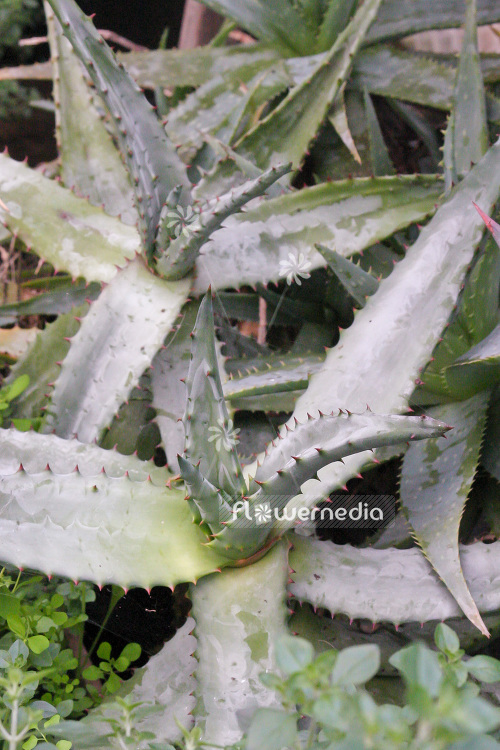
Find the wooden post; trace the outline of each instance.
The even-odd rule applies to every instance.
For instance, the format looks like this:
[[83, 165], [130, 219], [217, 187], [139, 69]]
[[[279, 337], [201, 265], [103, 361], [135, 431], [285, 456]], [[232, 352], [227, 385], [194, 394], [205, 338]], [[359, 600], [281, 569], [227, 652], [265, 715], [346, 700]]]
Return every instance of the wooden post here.
[[183, 16], [178, 48], [189, 49], [207, 44], [215, 35], [222, 24], [223, 18], [218, 14], [195, 0], [186, 0]]

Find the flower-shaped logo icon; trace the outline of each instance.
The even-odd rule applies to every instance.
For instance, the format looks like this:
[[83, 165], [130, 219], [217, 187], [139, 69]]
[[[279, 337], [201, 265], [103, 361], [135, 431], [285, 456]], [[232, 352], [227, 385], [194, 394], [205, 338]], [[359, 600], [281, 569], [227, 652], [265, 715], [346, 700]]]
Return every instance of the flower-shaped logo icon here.
[[184, 209], [180, 204], [176, 208], [167, 212], [166, 217], [167, 221], [166, 226], [171, 230], [174, 237], [177, 238], [183, 234], [187, 239], [194, 228], [191, 226], [197, 217], [197, 213], [191, 205]]
[[228, 451], [235, 447], [239, 439], [238, 434], [241, 430], [238, 428], [234, 428], [233, 421], [229, 418], [226, 429], [223, 418], [217, 419], [218, 425], [209, 427], [209, 432], [214, 433], [208, 438], [210, 442], [215, 442], [215, 447], [217, 451], [220, 451], [222, 446]]
[[305, 279], [310, 278], [310, 274], [307, 269], [311, 267], [311, 263], [302, 252], [298, 256], [291, 252], [288, 255], [288, 259], [281, 260], [279, 274], [282, 277], [286, 277], [287, 283], [290, 286], [294, 280], [300, 287], [301, 283], [301, 278]]
[[254, 510], [254, 514], [255, 518], [257, 524], [263, 524], [269, 522], [272, 516], [271, 506], [267, 503], [262, 503], [255, 506]]

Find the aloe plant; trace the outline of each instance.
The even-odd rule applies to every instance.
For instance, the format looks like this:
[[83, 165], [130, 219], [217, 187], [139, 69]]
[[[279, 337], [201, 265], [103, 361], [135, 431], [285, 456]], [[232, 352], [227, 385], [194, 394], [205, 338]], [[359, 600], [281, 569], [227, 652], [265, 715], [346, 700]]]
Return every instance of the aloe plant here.
[[[164, 743], [180, 738], [179, 726], [197, 723], [206, 742], [229, 745], [241, 739], [245, 717], [258, 707], [275, 705], [275, 694], [257, 680], [259, 672], [274, 668], [274, 637], [287, 628], [285, 596], [349, 616], [399, 624], [466, 616], [485, 633], [481, 612], [492, 613], [500, 607], [500, 586], [488, 576], [499, 555], [498, 544], [458, 547], [458, 525], [479, 458], [479, 451], [492, 391], [498, 380], [498, 315], [499, 253], [492, 242], [475, 255], [484, 222], [471, 205], [478, 203], [495, 238], [499, 230], [489, 215], [500, 192], [500, 143], [495, 144], [446, 196], [438, 176], [388, 176], [349, 178], [295, 190], [282, 179], [299, 164], [333, 104], [341, 102], [341, 84], [362, 56], [362, 41], [412, 30], [416, 19], [390, 27], [385, 5], [374, 0], [363, 3], [348, 26], [338, 3], [331, 3], [331, 37], [320, 31], [325, 57], [309, 60], [309, 74], [234, 143], [228, 134], [236, 120], [229, 104], [215, 132], [225, 143], [206, 137], [219, 160], [193, 184], [170, 136], [193, 102], [181, 103], [164, 130], [140, 92], [72, 0], [52, 0], [52, 43], [57, 46], [59, 111], [64, 187], [5, 156], [0, 157], [0, 208], [6, 228], [55, 267], [94, 283], [91, 300], [82, 304], [82, 281], [75, 282], [74, 307], [41, 332], [31, 351], [14, 365], [9, 382], [28, 376], [30, 385], [11, 405], [13, 419], [43, 417], [40, 433], [0, 429], [2, 559], [13, 565], [124, 588], [191, 583], [192, 619], [121, 690], [133, 700], [152, 702], [160, 711], [141, 721]], [[404, 454], [400, 500], [422, 550], [342, 548], [295, 532], [294, 525], [331, 492], [383, 457], [382, 449]], [[256, 295], [221, 291], [255, 284], [275, 316], [301, 322], [302, 330], [285, 359], [255, 347], [257, 364], [241, 359], [242, 375], [227, 380], [214, 330], [210, 285], [237, 318], [243, 308], [255, 314]], [[232, 406], [273, 411], [279, 402], [295, 413], [255, 463], [242, 467]], [[117, 154], [92, 99], [99, 96], [114, 122], [116, 139], [131, 177], [131, 189], [110, 190], [107, 178], [73, 152], [73, 140], [85, 137], [68, 108], [85, 113], [96, 153]], [[169, 468], [109, 449], [117, 433], [117, 411], [129, 434], [145, 430], [149, 403], [155, 407]], [[80, 723], [60, 725], [77, 747], [107, 747], [105, 704]], [[404, 254], [376, 244], [436, 212]], [[461, 179], [469, 153], [449, 128], [446, 169]], [[458, 122], [464, 113], [460, 67], [449, 106]], [[482, 117], [468, 121], [469, 142], [486, 137], [486, 106]], [[303, 349], [312, 329], [319, 342], [326, 330], [327, 352]], [[66, 35], [95, 85], [89, 94], [78, 62], [61, 36]], [[499, 468], [494, 436], [487, 441], [487, 467]], [[282, 279], [291, 291], [279, 297], [264, 285]], [[468, 55], [474, 46], [474, 5], [468, 15]], [[133, 192], [139, 230], [127, 223]], [[407, 416], [410, 404], [426, 407], [427, 415]], [[131, 407], [139, 385], [146, 389], [139, 409]], [[319, 86], [318, 102], [310, 109], [313, 81]], [[495, 19], [496, 10], [485, 3], [480, 12]], [[38, 304], [60, 305], [52, 293]], [[477, 301], [487, 279], [486, 305]], [[335, 346], [333, 331], [344, 327]]]

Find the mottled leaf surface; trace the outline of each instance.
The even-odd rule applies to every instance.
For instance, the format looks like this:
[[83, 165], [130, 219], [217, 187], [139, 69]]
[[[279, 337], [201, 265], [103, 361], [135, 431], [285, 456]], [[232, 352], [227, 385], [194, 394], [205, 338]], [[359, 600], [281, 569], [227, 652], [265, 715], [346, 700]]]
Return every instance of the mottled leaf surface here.
[[404, 457], [401, 476], [400, 497], [404, 512], [425, 555], [467, 616], [483, 633], [487, 632], [462, 574], [459, 552], [458, 537], [460, 522], [478, 463], [490, 393], [484, 392], [464, 401], [435, 407], [426, 412], [431, 416], [444, 421], [454, 427], [445, 437], [429, 440], [422, 444], [411, 444]]

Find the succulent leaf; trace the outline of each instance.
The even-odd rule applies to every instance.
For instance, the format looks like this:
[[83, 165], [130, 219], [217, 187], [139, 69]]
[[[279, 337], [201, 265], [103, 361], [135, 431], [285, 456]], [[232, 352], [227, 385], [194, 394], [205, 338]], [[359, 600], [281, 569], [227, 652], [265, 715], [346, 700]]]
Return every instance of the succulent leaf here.
[[274, 495], [284, 504], [299, 492], [302, 484], [315, 476], [321, 468], [354, 453], [390, 444], [422, 439], [442, 434], [449, 428], [442, 422], [424, 417], [382, 416], [367, 411], [363, 414], [353, 414], [341, 412], [337, 415], [322, 415], [317, 419], [311, 419], [281, 433], [279, 440], [270, 448], [255, 474], [252, 501], [256, 503], [261, 501], [265, 495]]
[[41, 417], [49, 399], [50, 386], [58, 377], [60, 370], [60, 364], [66, 356], [70, 347], [69, 339], [77, 333], [79, 326], [78, 318], [83, 318], [88, 310], [88, 304], [84, 303], [81, 307], [74, 308], [72, 312], [61, 315], [52, 324], [47, 324], [44, 330], [38, 332], [35, 340], [26, 354], [12, 367], [11, 372], [5, 381], [8, 385], [21, 375], [29, 375], [29, 385], [19, 397], [12, 406], [11, 417], [19, 419], [32, 419]]
[[371, 162], [374, 176], [390, 175], [395, 173], [394, 167], [391, 161], [387, 147], [384, 141], [381, 129], [373, 103], [366, 87], [364, 89], [364, 103], [369, 135]]
[[262, 174], [209, 203], [207, 207], [200, 212], [198, 216], [194, 215], [191, 224], [185, 228], [186, 238], [183, 232], [175, 239], [169, 243], [168, 236], [171, 219], [168, 211], [160, 217], [160, 224], [158, 232], [158, 250], [163, 250], [163, 255], [156, 261], [156, 270], [167, 279], [178, 279], [183, 277], [193, 266], [201, 248], [209, 239], [213, 232], [220, 228], [225, 219], [236, 212], [254, 198], [263, 195], [268, 187], [290, 171], [290, 165], [271, 168]]
[[166, 452], [168, 465], [174, 471], [178, 471], [177, 455], [183, 451], [185, 434], [182, 419], [185, 410], [186, 388], [184, 381], [187, 376], [191, 355], [191, 333], [194, 327], [199, 308], [199, 301], [191, 301], [184, 305], [180, 314], [180, 318], [175, 324], [165, 340], [164, 345], [157, 353], [152, 363], [151, 381], [153, 396], [153, 406], [156, 411], [156, 420], [162, 436], [162, 442]]
[[229, 502], [224, 498], [225, 493], [212, 485], [201, 473], [197, 466], [194, 466], [182, 456], [178, 456], [178, 464], [189, 494], [188, 500], [195, 522], [203, 526], [203, 530], [209, 535], [219, 533], [223, 528], [223, 521], [231, 517], [231, 508], [230, 504], [233, 498], [229, 498]]
[[416, 221], [421, 221], [435, 210], [437, 200], [442, 191], [442, 182], [433, 176], [413, 176], [405, 176], [341, 180], [302, 189], [265, 201], [241, 214], [230, 217], [221, 229], [212, 235], [210, 245], [198, 261], [196, 267], [195, 292], [202, 293], [211, 284], [215, 287], [238, 287], [245, 283], [253, 285], [283, 279], [291, 254], [299, 259], [301, 252], [310, 264], [309, 271], [325, 265], [321, 254], [310, 251], [316, 242], [333, 248], [347, 257], [368, 247]]
[[92, 206], [55, 182], [44, 177], [38, 172], [4, 155], [0, 155], [0, 197], [9, 210], [5, 212], [0, 205], [0, 219], [29, 247], [34, 249], [40, 257], [47, 259], [57, 269], [68, 271], [73, 277], [83, 277], [90, 281], [102, 281], [109, 282], [126, 262], [134, 257], [140, 246], [137, 230], [104, 213], [102, 209]]
[[463, 577], [460, 563], [458, 537], [460, 522], [477, 467], [489, 400], [489, 392], [484, 392], [464, 401], [436, 407], [427, 411], [431, 417], [445, 421], [454, 427], [446, 438], [431, 439], [424, 444], [410, 446], [404, 457], [401, 477], [400, 498], [404, 512], [425, 555], [467, 616], [484, 634], [488, 634]]
[[44, 427], [45, 432], [54, 431], [63, 438], [78, 434], [80, 441], [89, 442], [99, 437], [153, 358], [171, 327], [189, 291], [189, 282], [171, 283], [161, 280], [146, 269], [141, 259], [137, 258], [118, 274], [93, 304], [74, 338], [55, 385]]
[[352, 61], [364, 40], [365, 36], [381, 5], [381, 0], [366, 0], [345, 29], [335, 41], [331, 49], [308, 78], [295, 87], [277, 107], [236, 145], [236, 150], [242, 155], [255, 160], [259, 167], [290, 160], [295, 168], [299, 166], [310, 142], [316, 134], [340, 88], [348, 76], [352, 66]]
[[205, 536], [193, 523], [182, 491], [175, 489], [167, 490], [165, 484], [170, 477], [167, 471], [147, 462], [72, 440], [68, 441], [53, 435], [0, 430], [0, 468], [2, 503], [0, 514], [0, 534], [2, 538], [2, 556], [5, 562], [79, 580], [89, 580], [99, 584], [110, 581], [123, 587], [160, 585], [173, 586], [180, 581], [191, 581], [224, 565], [224, 559], [203, 545]]
[[465, 285], [458, 302], [458, 308], [433, 352], [432, 358], [421, 376], [422, 384], [416, 390], [412, 397], [412, 404], [427, 404], [439, 401], [467, 398], [467, 391], [452, 390], [446, 376], [447, 368], [451, 365], [472, 347], [482, 341], [495, 327], [497, 320], [497, 303], [500, 287], [500, 252], [493, 239], [489, 237], [484, 249], [466, 280]]
[[[344, 408], [354, 411], [363, 409], [367, 402], [371, 409], [380, 413], [394, 413], [405, 409], [419, 375], [419, 368], [423, 368], [430, 358], [436, 342], [446, 324], [459, 293], [465, 271], [481, 238], [481, 227], [474, 217], [470, 199], [479, 194], [484, 204], [493, 205], [500, 191], [500, 140], [468, 174], [420, 234], [419, 238], [397, 265], [391, 275], [381, 283], [378, 291], [356, 315], [353, 325], [342, 333], [339, 344], [329, 352], [323, 370], [311, 378], [308, 389], [297, 403], [294, 416], [300, 421], [311, 411]], [[358, 472], [367, 457], [362, 454], [346, 459], [345, 466], [338, 464], [322, 470], [319, 483], [311, 494], [312, 501], [316, 491], [323, 497]], [[411, 336], [407, 335], [411, 322]], [[392, 311], [388, 319], [387, 309]]]
[[288, 354], [275, 354], [255, 360], [243, 360], [231, 361], [231, 369], [240, 368], [238, 373], [223, 384], [224, 397], [230, 401], [267, 394], [271, 394], [299, 390], [304, 390], [307, 386], [310, 375], [321, 367], [325, 357], [318, 355], [314, 355], [303, 357], [299, 357]]
[[46, 1], [44, 5], [47, 19], [53, 68], [53, 87], [56, 106], [56, 132], [61, 161], [63, 183], [87, 198], [92, 204], [104, 207], [107, 213], [114, 216], [119, 215], [126, 224], [136, 224], [138, 217], [134, 204], [133, 192], [123, 163], [110, 135], [94, 105], [84, 73], [84, 69], [74, 53], [70, 43], [64, 38], [61, 27]]
[[186, 433], [185, 456], [193, 465], [199, 464], [200, 473], [215, 487], [223, 490], [230, 496], [239, 497], [247, 491], [236, 450], [237, 434], [229, 417], [222, 389], [215, 346], [215, 337], [211, 296], [208, 292], [200, 306], [192, 336], [192, 356], [186, 381], [187, 389], [187, 403], [184, 421]]
[[445, 172], [449, 173], [451, 184], [461, 178], [470, 170], [471, 164], [478, 162], [488, 149], [488, 132], [485, 96], [477, 43], [476, 12], [476, 0], [467, 0], [466, 11], [465, 33], [457, 73], [453, 96], [452, 111], [447, 130], [445, 152]]
[[261, 110], [266, 104], [282, 94], [293, 83], [283, 61], [275, 61], [270, 67], [268, 58], [265, 56], [259, 60], [254, 60], [249, 64], [240, 66], [236, 75], [234, 70], [218, 77], [210, 79], [190, 94], [169, 114], [165, 127], [168, 135], [172, 141], [180, 144], [183, 157], [192, 163], [200, 149], [200, 134], [206, 131], [207, 137], [214, 137], [227, 144], [232, 144], [257, 121]]
[[[291, 597], [328, 609], [331, 615], [343, 613], [352, 618], [366, 618], [375, 622], [387, 621], [396, 624], [407, 622], [425, 622], [429, 620], [443, 620], [461, 615], [461, 611], [456, 601], [436, 575], [430, 564], [418, 549], [400, 550], [396, 549], [378, 550], [339, 545], [294, 535], [290, 560], [293, 582], [288, 586]], [[500, 603], [500, 585], [498, 579], [492, 578], [491, 571], [497, 570], [500, 554], [500, 543], [486, 544], [478, 543], [460, 547], [461, 562], [466, 582], [481, 613], [497, 610]]]
[[82, 306], [85, 301], [92, 301], [97, 298], [101, 290], [101, 285], [95, 282], [88, 284], [83, 280], [73, 282], [70, 278], [66, 278], [53, 290], [22, 301], [0, 306], [0, 325], [7, 325], [15, 321], [19, 316], [30, 315], [58, 315], [74, 310], [74, 314], [78, 314], [74, 308]]
[[500, 482], [500, 391], [497, 386], [493, 394], [488, 415], [488, 420], [481, 458], [481, 462], [490, 474]]
[[257, 707], [277, 705], [277, 696], [258, 679], [260, 672], [275, 669], [274, 646], [276, 640], [286, 629], [286, 609], [284, 599], [285, 586], [288, 575], [287, 556], [288, 546], [286, 542], [279, 542], [262, 559], [249, 566], [207, 577], [191, 588], [192, 614], [196, 622], [196, 630], [198, 667], [196, 671], [196, 715], [205, 741], [224, 746], [239, 741], [242, 731], [238, 719], [251, 715]]
[[[431, 7], [426, 0], [405, 0], [403, 7], [400, 0], [385, 0], [381, 7], [376, 20], [367, 36], [367, 40], [370, 44], [380, 40], [395, 39], [411, 34], [430, 29], [457, 27], [463, 25], [464, 3], [460, 0], [434, 0]], [[495, 23], [500, 17], [500, 12], [494, 0], [478, 0], [477, 25]]]
[[330, 269], [334, 274], [347, 294], [358, 308], [363, 308], [366, 302], [366, 298], [374, 294], [378, 290], [379, 282], [372, 275], [366, 272], [359, 266], [340, 255], [336, 251], [319, 244], [315, 246], [327, 262]]
[[123, 155], [132, 178], [144, 247], [148, 262], [152, 262], [155, 252], [156, 234], [161, 212], [169, 194], [178, 184], [184, 187], [184, 198], [181, 204], [186, 205], [190, 192], [190, 186], [184, 166], [151, 107], [138, 87], [116, 60], [113, 54], [97, 32], [90, 19], [82, 13], [73, 0], [48, 0], [75, 52], [84, 65], [115, 124]]
[[314, 38], [310, 31], [304, 23], [296, 6], [286, 0], [282, 2], [278, 0], [268, 0], [264, 2], [247, 3], [243, 0], [204, 0], [204, 4], [222, 15], [230, 17], [256, 37], [270, 44], [287, 56], [295, 54], [306, 54], [314, 45]]
[[451, 365], [447, 367], [444, 373], [450, 392], [460, 398], [467, 398], [486, 389], [491, 388], [500, 380], [500, 323], [487, 337], [460, 357]]

